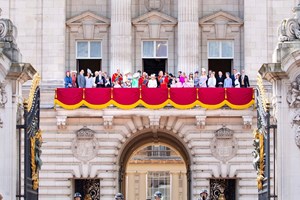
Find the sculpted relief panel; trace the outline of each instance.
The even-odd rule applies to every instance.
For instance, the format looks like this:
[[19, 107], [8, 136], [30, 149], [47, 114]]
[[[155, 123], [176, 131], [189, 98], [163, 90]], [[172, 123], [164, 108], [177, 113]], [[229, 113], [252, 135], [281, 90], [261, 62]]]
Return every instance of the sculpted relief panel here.
[[292, 127], [294, 128], [295, 134], [295, 141], [296, 145], [300, 148], [300, 109], [299, 111], [300, 105], [300, 75], [298, 75], [295, 80], [291, 83], [291, 86], [287, 94], [287, 99], [286, 99], [288, 103], [290, 108], [295, 109], [295, 113], [292, 120]]
[[233, 131], [223, 126], [222, 128], [216, 131], [215, 130], [215, 135], [210, 145], [211, 151], [214, 157], [221, 161], [226, 162], [235, 156], [237, 152], [238, 148], [237, 141], [235, 137], [233, 135]]
[[97, 153], [97, 141], [94, 134], [96, 133], [92, 130], [86, 127], [84, 127], [82, 128], [76, 132], [76, 138], [73, 140], [72, 145], [72, 150], [74, 157], [84, 162], [91, 160], [96, 157]]

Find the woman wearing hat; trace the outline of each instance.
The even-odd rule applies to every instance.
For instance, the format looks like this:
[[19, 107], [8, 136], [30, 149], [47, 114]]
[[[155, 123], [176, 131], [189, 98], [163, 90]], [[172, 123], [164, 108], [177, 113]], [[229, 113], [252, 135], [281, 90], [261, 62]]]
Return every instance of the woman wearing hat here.
[[153, 74], [150, 76], [150, 80], [148, 82], [148, 88], [157, 88], [157, 82], [155, 74]]
[[68, 71], [67, 70], [66, 75], [64, 79], [64, 84], [65, 88], [71, 88], [72, 86], [72, 79], [70, 75], [70, 72]]
[[206, 189], [204, 189], [200, 191], [200, 198], [197, 200], [209, 200], [208, 193]]
[[74, 195], [74, 200], [81, 200], [81, 196], [82, 197], [80, 193], [76, 192]]

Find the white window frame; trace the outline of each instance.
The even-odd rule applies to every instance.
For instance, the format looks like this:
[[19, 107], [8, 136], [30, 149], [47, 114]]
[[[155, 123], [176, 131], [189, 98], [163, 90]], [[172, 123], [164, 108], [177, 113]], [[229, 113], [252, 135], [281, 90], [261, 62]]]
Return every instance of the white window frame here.
[[150, 198], [154, 196], [153, 195], [154, 193], [149, 194], [149, 183], [148, 185], [149, 179], [153, 178], [153, 176], [150, 176], [150, 173], [165, 173], [163, 174], [169, 173], [168, 182], [169, 180], [169, 190], [168, 199], [170, 200], [171, 198], [172, 193], [171, 195], [172, 190], [171, 192], [172, 186], [172, 178], [171, 178], [172, 176], [170, 171], [148, 171], [146, 175], [146, 188], [147, 186], [146, 190], [147, 188], [146, 192], [147, 200], [150, 196]]
[[[207, 53], [208, 59], [234, 59], [234, 40], [208, 40], [207, 43]], [[222, 42], [231, 42], [232, 44], [232, 57], [222, 57]], [[209, 43], [212, 42], [219, 42], [219, 56], [217, 57], [211, 57], [209, 54]]]
[[[77, 40], [76, 43], [76, 50], [75, 55], [76, 53], [76, 59], [102, 59], [102, 40]], [[77, 50], [78, 44], [78, 42], [87, 42], [88, 44], [88, 56], [86, 57], [78, 57], [78, 50], [77, 52], [78, 48]], [[101, 52], [100, 57], [91, 57], [90, 54], [91, 53], [90, 50], [90, 43], [92, 42], [100, 42], [100, 50]]]
[[[142, 40], [141, 43], [141, 58], [148, 59], [152, 59], [150, 58], [157, 59], [168, 59], [168, 49], [169, 51], [168, 44], [168, 40]], [[156, 54], [156, 43], [158, 42], [162, 42], [160, 41], [166, 42], [167, 46], [167, 55], [164, 57], [157, 57]], [[144, 42], [155, 42], [153, 43], [154, 45], [154, 50], [153, 54], [154, 52], [153, 56], [154, 55], [153, 57], [148, 57], [143, 55], [144, 51], [143, 50], [143, 46]]]

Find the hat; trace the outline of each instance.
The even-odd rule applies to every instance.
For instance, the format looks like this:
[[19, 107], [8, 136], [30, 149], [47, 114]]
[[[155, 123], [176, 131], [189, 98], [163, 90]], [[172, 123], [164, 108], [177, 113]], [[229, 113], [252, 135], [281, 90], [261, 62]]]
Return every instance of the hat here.
[[198, 74], [200, 72], [196, 71], [195, 70], [195, 74]]
[[88, 67], [87, 72], [88, 73], [92, 75], [94, 74], [92, 72]]
[[158, 197], [161, 198], [162, 197], [162, 193], [160, 191], [156, 191], [154, 195], [154, 197]]
[[151, 74], [151, 76], [149, 77], [153, 78], [154, 77], [155, 79], [156, 75], [155, 74]]
[[71, 71], [71, 73], [78, 73], [76, 72], [78, 71], [75, 70]]
[[206, 72], [206, 69], [204, 68], [201, 69], [202, 72]]
[[82, 197], [80, 193], [76, 192], [74, 195], [74, 198], [78, 197]]
[[200, 194], [204, 193], [208, 194], [207, 190], [206, 189], [202, 189], [200, 192]]
[[138, 73], [134, 73], [133, 76], [133, 78], [137, 78], [141, 75]]
[[171, 73], [168, 74], [170, 75], [168, 76], [173, 77], [173, 74]]
[[124, 199], [124, 197], [122, 193], [117, 193], [115, 196], [115, 198], [116, 200], [119, 199]]

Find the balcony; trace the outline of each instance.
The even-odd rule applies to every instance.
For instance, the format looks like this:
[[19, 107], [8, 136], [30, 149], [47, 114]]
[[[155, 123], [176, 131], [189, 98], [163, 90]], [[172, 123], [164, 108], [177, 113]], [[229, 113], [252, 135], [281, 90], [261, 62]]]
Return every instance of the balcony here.
[[55, 106], [59, 106], [65, 109], [76, 109], [82, 107], [87, 107], [91, 109], [103, 109], [112, 106], [122, 109], [132, 109], [139, 106], [142, 106], [149, 109], [160, 109], [169, 106], [179, 109], [190, 109], [196, 107], [201, 107], [207, 109], [218, 109], [227, 106], [233, 109], [237, 109], [239, 110], [248, 108], [254, 104], [254, 92], [253, 88], [141, 88], [65, 88], [57, 88], [55, 92], [55, 98], [54, 102]]

